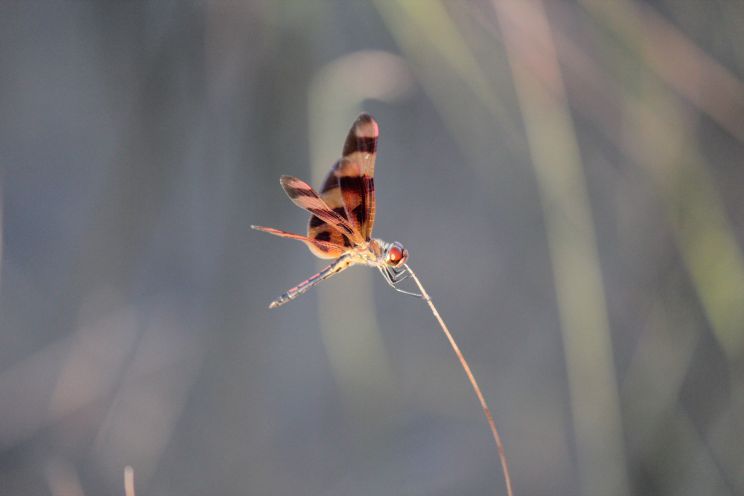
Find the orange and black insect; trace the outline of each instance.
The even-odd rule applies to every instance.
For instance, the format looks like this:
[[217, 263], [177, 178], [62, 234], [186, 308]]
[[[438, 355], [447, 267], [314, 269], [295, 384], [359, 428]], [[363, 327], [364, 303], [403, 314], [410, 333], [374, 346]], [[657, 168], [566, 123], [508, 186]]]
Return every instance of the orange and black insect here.
[[[473, 387], [483, 410], [494, 438], [505, 479], [508, 496], [512, 496], [511, 479], [503, 445], [490, 410], [470, 368], [454, 339], [416, 275], [406, 263], [408, 256], [407, 250], [398, 242], [389, 243], [372, 237], [375, 212], [374, 170], [379, 130], [377, 123], [371, 116], [362, 113], [353, 124], [345, 142], [341, 159], [335, 163], [323, 184], [320, 195], [301, 179], [289, 176], [281, 176], [280, 183], [292, 202], [311, 213], [306, 236], [260, 226], [251, 227], [274, 235], [296, 239], [305, 243], [315, 255], [321, 258], [335, 259], [329, 266], [286, 292], [270, 304], [270, 308], [278, 307], [301, 295], [320, 282], [353, 265], [361, 264], [377, 268], [396, 291], [419, 297], [426, 301], [450, 343]], [[399, 288], [397, 284], [409, 277], [416, 285], [422, 294], [412, 293]]]
[[372, 237], [375, 214], [375, 200], [374, 171], [379, 131], [378, 123], [369, 114], [361, 114], [352, 125], [343, 147], [342, 158], [335, 163], [324, 182], [319, 195], [310, 185], [295, 177], [281, 176], [280, 184], [293, 203], [311, 213], [306, 236], [299, 235], [268, 227], [256, 226], [250, 227], [275, 235], [299, 240], [305, 243], [316, 257], [335, 260], [329, 266], [286, 292], [270, 304], [270, 308], [278, 307], [304, 293], [320, 282], [354, 265], [361, 264], [377, 268], [393, 288], [402, 293], [421, 296], [398, 288], [397, 284], [410, 275], [406, 263], [409, 254], [402, 244], [395, 242], [390, 243]]

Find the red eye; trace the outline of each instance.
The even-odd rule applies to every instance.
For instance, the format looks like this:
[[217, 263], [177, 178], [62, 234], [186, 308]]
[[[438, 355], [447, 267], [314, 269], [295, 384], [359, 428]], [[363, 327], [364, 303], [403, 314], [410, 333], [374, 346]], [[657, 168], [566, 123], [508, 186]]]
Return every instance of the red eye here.
[[403, 254], [402, 250], [397, 247], [393, 246], [395, 247], [390, 248], [388, 256], [391, 263], [397, 263], [403, 258]]
[[400, 243], [394, 242], [388, 247], [386, 254], [386, 263], [392, 266], [398, 266], [405, 262], [408, 255], [407, 251]]

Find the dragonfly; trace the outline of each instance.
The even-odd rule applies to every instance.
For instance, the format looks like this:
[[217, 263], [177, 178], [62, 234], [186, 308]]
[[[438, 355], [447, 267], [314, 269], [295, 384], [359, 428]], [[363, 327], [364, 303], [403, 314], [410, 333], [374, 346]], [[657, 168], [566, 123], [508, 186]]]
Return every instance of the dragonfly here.
[[335, 259], [332, 263], [317, 273], [285, 292], [269, 304], [270, 309], [279, 307], [305, 293], [321, 282], [355, 265], [364, 265], [378, 269], [390, 286], [398, 292], [426, 299], [423, 295], [401, 289], [398, 285], [410, 276], [411, 272], [406, 263], [409, 253], [399, 241], [388, 242], [372, 237], [376, 209], [374, 179], [374, 172], [379, 131], [379, 126], [373, 117], [363, 112], [353, 123], [344, 143], [342, 157], [334, 164], [323, 183], [319, 193], [301, 179], [286, 175], [281, 176], [280, 185], [293, 203], [311, 214], [305, 236], [269, 227], [251, 225], [254, 229], [278, 236], [298, 240], [306, 244], [312, 253], [321, 259]]
[[[497, 448], [505, 480], [508, 496], [513, 496], [508, 465], [503, 445], [490, 410], [469, 365], [431, 299], [416, 275], [407, 263], [409, 252], [397, 241], [388, 243], [372, 236], [375, 217], [375, 200], [374, 171], [379, 131], [378, 123], [369, 115], [363, 112], [354, 122], [345, 141], [341, 159], [334, 164], [322, 185], [320, 194], [305, 182], [295, 177], [285, 175], [280, 178], [280, 184], [293, 203], [311, 213], [306, 236], [267, 227], [253, 225], [252, 228], [278, 236], [299, 240], [306, 244], [312, 253], [322, 259], [335, 259], [329, 266], [285, 292], [268, 306], [276, 308], [300, 296], [324, 280], [354, 265], [364, 265], [377, 268], [391, 287], [399, 292], [421, 298], [427, 303], [460, 362], [475, 392], [490, 428]], [[422, 294], [402, 290], [398, 284], [410, 277]]]

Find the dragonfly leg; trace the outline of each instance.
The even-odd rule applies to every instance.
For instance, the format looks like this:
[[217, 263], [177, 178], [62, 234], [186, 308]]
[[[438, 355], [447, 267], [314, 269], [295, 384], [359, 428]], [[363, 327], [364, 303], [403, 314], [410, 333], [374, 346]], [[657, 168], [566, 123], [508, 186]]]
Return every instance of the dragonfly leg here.
[[426, 299], [423, 295], [416, 293], [407, 291], [397, 287], [396, 285], [410, 276], [405, 268], [398, 270], [392, 267], [379, 267], [379, 269], [386, 281], [393, 289], [400, 293], [424, 299]]

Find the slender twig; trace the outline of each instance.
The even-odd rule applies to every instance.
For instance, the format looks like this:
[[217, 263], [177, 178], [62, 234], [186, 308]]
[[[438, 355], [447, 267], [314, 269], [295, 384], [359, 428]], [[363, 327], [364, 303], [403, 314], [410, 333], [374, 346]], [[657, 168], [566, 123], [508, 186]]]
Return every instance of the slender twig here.
[[126, 466], [124, 471], [125, 493], [126, 496], [135, 496], [134, 479], [134, 472], [131, 466]]
[[410, 266], [406, 265], [406, 268], [417, 285], [424, 299], [429, 306], [433, 314], [439, 323], [452, 348], [459, 360], [474, 390], [491, 430], [497, 449], [505, 481], [506, 488], [508, 496], [513, 496], [511, 480], [505, 450], [490, 409], [487, 404], [485, 399], [468, 363], [445, 323], [433, 303], [427, 292]]

